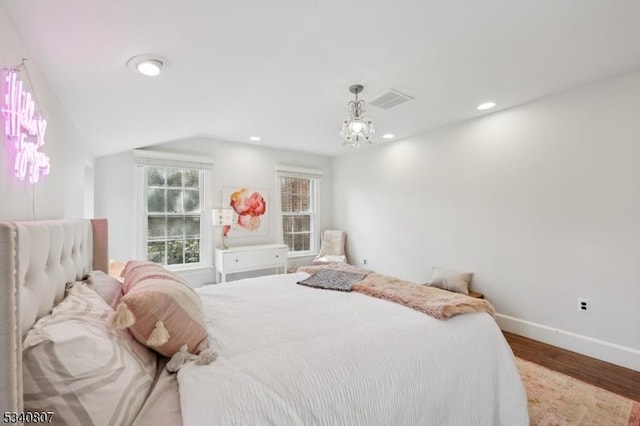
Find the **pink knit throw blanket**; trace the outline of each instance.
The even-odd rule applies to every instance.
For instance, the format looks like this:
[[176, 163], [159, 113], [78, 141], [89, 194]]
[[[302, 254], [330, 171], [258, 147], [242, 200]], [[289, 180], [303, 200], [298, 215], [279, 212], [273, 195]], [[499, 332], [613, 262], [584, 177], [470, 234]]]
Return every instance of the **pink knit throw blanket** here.
[[[357, 292], [403, 305], [441, 320], [462, 314], [476, 312], [486, 312], [495, 317], [495, 311], [492, 305], [485, 300], [473, 298], [466, 295], [443, 290], [438, 288], [421, 285], [364, 270], [345, 264], [333, 264], [328, 268], [348, 272], [367, 273], [366, 277], [352, 285], [352, 290]], [[315, 266], [313, 267], [302, 267], [298, 271], [312, 273], [327, 266]]]

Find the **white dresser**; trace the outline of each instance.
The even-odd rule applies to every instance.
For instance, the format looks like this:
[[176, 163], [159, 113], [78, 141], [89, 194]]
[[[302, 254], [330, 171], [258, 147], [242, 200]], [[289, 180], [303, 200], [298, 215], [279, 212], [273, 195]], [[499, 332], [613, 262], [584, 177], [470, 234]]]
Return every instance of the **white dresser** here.
[[265, 245], [257, 245], [233, 247], [223, 250], [216, 248], [215, 253], [215, 263], [216, 271], [220, 276], [220, 282], [226, 282], [226, 275], [230, 273], [244, 272], [258, 270], [273, 268], [282, 268], [282, 273], [286, 273], [287, 265], [287, 255], [288, 247], [283, 244], [267, 244]]

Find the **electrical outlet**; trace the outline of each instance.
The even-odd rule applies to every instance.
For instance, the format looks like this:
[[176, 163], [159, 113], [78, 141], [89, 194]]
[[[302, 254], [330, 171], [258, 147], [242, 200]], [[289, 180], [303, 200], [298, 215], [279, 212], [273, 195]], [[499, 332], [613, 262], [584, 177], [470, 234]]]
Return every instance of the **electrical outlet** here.
[[585, 313], [588, 313], [590, 310], [590, 303], [588, 299], [584, 298], [578, 298], [578, 311]]

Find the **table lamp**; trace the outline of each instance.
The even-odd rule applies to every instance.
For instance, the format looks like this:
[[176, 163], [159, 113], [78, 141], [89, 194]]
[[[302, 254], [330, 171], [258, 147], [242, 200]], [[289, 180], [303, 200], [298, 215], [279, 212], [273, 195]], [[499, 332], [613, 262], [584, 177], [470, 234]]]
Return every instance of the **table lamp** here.
[[225, 239], [227, 227], [233, 223], [233, 209], [229, 208], [223, 208], [219, 209], [214, 209], [212, 212], [212, 218], [213, 226], [219, 226], [223, 228], [221, 233], [222, 239], [222, 243], [218, 248], [222, 250], [226, 250], [228, 248], [225, 244]]

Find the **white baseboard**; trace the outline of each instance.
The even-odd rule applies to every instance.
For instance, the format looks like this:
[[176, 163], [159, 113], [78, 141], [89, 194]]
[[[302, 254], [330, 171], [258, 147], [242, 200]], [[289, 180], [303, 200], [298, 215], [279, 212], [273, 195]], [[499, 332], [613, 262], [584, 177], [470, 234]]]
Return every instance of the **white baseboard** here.
[[566, 331], [505, 315], [496, 313], [496, 321], [502, 330], [526, 337], [581, 354], [634, 370], [640, 371], [640, 350], [608, 342]]

